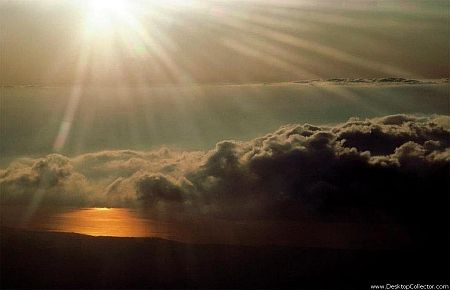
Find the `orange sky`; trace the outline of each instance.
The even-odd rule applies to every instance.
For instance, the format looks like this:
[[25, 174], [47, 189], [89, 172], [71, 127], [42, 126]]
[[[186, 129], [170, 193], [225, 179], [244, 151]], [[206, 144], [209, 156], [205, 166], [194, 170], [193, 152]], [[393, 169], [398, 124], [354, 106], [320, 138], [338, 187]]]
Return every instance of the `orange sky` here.
[[109, 84], [114, 83], [225, 83], [271, 82], [304, 79], [342, 77], [373, 77], [396, 76], [423, 78], [444, 77], [448, 75], [448, 1], [298, 1], [293, 4], [289, 1], [191, 1], [187, 6], [173, 0], [169, 5], [154, 1], [126, 1], [137, 5], [116, 10], [100, 6], [99, 13], [111, 23], [101, 29], [95, 28], [88, 22], [93, 6], [82, 1], [47, 1], [2, 1], [0, 11], [2, 71], [0, 81], [2, 85], [27, 84], [58, 85], [81, 83]]

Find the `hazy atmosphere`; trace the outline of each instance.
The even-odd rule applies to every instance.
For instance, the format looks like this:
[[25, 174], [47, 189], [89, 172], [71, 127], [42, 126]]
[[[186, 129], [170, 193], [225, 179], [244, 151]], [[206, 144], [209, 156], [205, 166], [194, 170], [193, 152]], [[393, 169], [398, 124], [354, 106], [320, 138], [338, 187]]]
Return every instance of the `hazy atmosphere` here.
[[5, 0], [1, 2], [0, 19], [2, 46], [2, 70], [1, 83], [7, 85], [65, 85], [77, 83], [113, 84], [144, 83], [225, 83], [272, 82], [319, 78], [363, 78], [400, 76], [410, 78], [439, 78], [448, 76], [448, 0], [425, 1], [405, 0], [384, 1], [370, 0], [268, 1], [198, 1], [194, 0], [144, 1], [97, 1], [45, 0], [39, 1]]

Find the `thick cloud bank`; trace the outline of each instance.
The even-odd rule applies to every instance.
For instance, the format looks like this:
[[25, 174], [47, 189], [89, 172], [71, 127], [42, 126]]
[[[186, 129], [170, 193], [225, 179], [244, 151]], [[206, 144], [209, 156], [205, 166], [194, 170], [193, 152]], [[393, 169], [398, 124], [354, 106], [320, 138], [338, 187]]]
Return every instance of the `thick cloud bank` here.
[[330, 127], [320, 127], [307, 124], [285, 126], [274, 132], [247, 142], [229, 141], [219, 142], [213, 150], [202, 152], [181, 152], [165, 149], [147, 152], [128, 151], [106, 151], [81, 155], [71, 158], [55, 154], [38, 159], [22, 159], [14, 161], [8, 168], [0, 172], [3, 204], [52, 204], [78, 206], [98, 205], [105, 206], [130, 206], [147, 208], [154, 212], [182, 211], [203, 214], [216, 214], [229, 217], [260, 216], [297, 219], [305, 216], [370, 218], [388, 215], [406, 222], [428, 221], [448, 216], [449, 198], [450, 135], [448, 116], [421, 117], [409, 115], [393, 115], [369, 120], [351, 119], [345, 123]]

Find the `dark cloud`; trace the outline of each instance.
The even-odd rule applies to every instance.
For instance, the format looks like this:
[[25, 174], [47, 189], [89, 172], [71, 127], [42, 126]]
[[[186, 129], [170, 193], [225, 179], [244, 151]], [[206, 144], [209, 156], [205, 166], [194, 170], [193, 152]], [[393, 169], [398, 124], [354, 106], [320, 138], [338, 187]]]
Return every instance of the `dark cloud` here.
[[392, 154], [396, 148], [407, 142], [411, 141], [419, 144], [423, 144], [427, 141], [439, 141], [443, 148], [449, 148], [449, 139], [448, 130], [442, 126], [428, 120], [406, 115], [395, 115], [371, 120], [362, 121], [355, 119], [349, 121], [343, 125], [332, 130], [336, 135], [338, 140], [342, 140], [345, 147], [354, 147], [361, 151], [369, 151], [373, 155], [383, 155]]
[[179, 203], [184, 201], [183, 194], [181, 188], [177, 185], [175, 181], [168, 177], [161, 174], [152, 174], [150, 175], [146, 174], [137, 179], [136, 184], [136, 196], [137, 200], [147, 205], [147, 204], [153, 206], [161, 201], [166, 202], [174, 202]]
[[351, 119], [345, 123], [329, 127], [319, 127], [307, 124], [301, 125], [288, 125], [263, 137], [245, 142], [229, 141], [219, 142], [214, 149], [206, 152], [181, 152], [164, 149], [148, 152], [124, 151], [108, 151], [82, 155], [70, 159], [60, 155], [51, 155], [37, 160], [27, 159], [16, 161], [0, 174], [3, 200], [8, 203], [29, 202], [35, 195], [50, 196], [41, 200], [49, 203], [61, 200], [112, 206], [138, 206], [146, 208], [159, 209], [176, 206], [180, 210], [201, 214], [214, 214], [232, 218], [245, 216], [299, 219], [305, 217], [367, 219], [387, 218], [425, 228], [441, 226], [448, 216], [449, 195], [450, 133], [447, 116], [422, 117], [408, 115], [397, 115], [365, 120]]

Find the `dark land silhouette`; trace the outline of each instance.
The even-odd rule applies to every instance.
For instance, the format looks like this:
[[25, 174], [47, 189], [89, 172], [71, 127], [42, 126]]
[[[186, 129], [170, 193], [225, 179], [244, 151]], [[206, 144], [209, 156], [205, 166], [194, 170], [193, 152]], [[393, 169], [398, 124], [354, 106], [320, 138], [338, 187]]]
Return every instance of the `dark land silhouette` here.
[[268, 246], [211, 245], [189, 244], [154, 238], [131, 238], [97, 237], [68, 233], [28, 231], [9, 228], [1, 228], [1, 288], [190, 288], [271, 288], [275, 289], [288, 288], [305, 289], [343, 288], [347, 289], [358, 288], [369, 289], [371, 284], [398, 283], [430, 283], [434, 284], [448, 282], [449, 264], [449, 247], [424, 245], [394, 250], [365, 250]]

